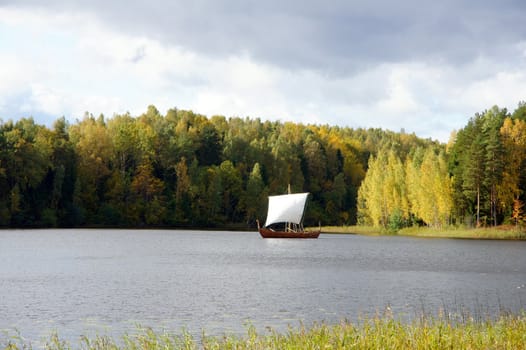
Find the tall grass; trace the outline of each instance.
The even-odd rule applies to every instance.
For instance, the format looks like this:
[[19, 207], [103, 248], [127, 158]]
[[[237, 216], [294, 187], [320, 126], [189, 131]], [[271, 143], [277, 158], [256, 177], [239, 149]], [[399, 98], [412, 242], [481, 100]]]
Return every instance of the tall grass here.
[[[78, 345], [74, 346], [60, 339], [57, 335], [53, 335], [45, 345], [46, 349], [54, 350], [75, 349], [97, 350], [110, 349], [142, 349], [146, 350], [161, 349], [215, 349], [359, 349], [526, 349], [526, 315], [523, 311], [520, 315], [503, 315], [495, 319], [480, 320], [466, 319], [460, 322], [443, 317], [432, 318], [426, 317], [408, 323], [386, 316], [364, 319], [355, 323], [344, 321], [337, 325], [315, 324], [310, 327], [300, 326], [281, 333], [268, 329], [264, 334], [258, 333], [254, 327], [248, 327], [246, 334], [242, 336], [227, 335], [210, 337], [203, 334], [199, 340], [183, 330], [182, 334], [159, 333], [146, 328], [133, 335], [125, 335], [118, 341], [105, 336], [97, 336], [93, 338], [82, 337]], [[0, 344], [3, 349], [28, 349], [32, 346], [10, 338], [5, 342]]]

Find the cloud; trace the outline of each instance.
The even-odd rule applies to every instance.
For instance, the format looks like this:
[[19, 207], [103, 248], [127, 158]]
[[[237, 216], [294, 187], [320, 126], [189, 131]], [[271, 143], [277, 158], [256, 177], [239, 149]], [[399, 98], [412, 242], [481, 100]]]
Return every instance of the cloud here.
[[[162, 0], [142, 1], [62, 0], [50, 0], [44, 5], [52, 11], [87, 12], [99, 18], [115, 31], [121, 31], [134, 36], [145, 36], [207, 56], [224, 57], [246, 54], [256, 61], [291, 69], [316, 69], [334, 74], [350, 74], [359, 69], [380, 63], [398, 63], [410, 60], [420, 60], [460, 64], [473, 61], [482, 55], [501, 57], [510, 53], [510, 46], [526, 36], [526, 27], [512, 24], [522, 22], [526, 9], [526, 4], [522, 1], [430, 1], [410, 0], [394, 2], [389, 0], [373, 1], [335, 1], [325, 2], [304, 0], [278, 1], [254, 1], [224, 0], [170, 1]], [[38, 1], [17, 0], [15, 4], [39, 5]]]
[[526, 27], [518, 25], [526, 13], [524, 2], [456, 1], [431, 2], [411, 0], [402, 2], [306, 1], [162, 1], [137, 2], [88, 0], [49, 0], [45, 8], [36, 0], [6, 1], [0, 7], [0, 118], [14, 118], [29, 115], [81, 118], [86, 110], [95, 114], [142, 113], [148, 104], [155, 104], [161, 111], [175, 106], [209, 115], [244, 116], [358, 127], [378, 127], [415, 132], [420, 136], [447, 140], [451, 131], [462, 127], [471, 115], [495, 104], [512, 109], [526, 94]]

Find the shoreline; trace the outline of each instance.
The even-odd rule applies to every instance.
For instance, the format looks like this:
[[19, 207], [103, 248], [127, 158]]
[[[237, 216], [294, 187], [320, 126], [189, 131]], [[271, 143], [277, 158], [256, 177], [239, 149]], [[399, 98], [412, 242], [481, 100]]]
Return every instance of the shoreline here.
[[385, 229], [368, 226], [322, 226], [322, 233], [327, 234], [352, 234], [372, 236], [398, 236], [424, 238], [438, 238], [461, 239], [486, 240], [526, 240], [526, 231], [508, 226], [501, 226], [486, 228], [465, 228], [449, 227], [441, 229], [425, 227], [414, 227], [404, 228], [396, 232], [392, 232]]
[[[351, 226], [321, 226], [321, 234], [334, 234], [374, 236], [395, 236], [425, 238], [441, 238], [475, 240], [507, 240], [526, 241], [526, 229], [520, 229], [513, 226], [501, 226], [485, 228], [471, 228], [447, 227], [442, 229], [425, 227], [410, 227], [401, 229], [396, 232], [390, 231], [387, 229], [369, 226], [362, 226], [355, 225]], [[212, 227], [192, 226], [101, 226], [58, 227], [1, 227], [0, 232], [8, 230], [51, 230], [55, 229], [76, 230], [74, 229], [83, 230], [96, 229], [107, 230], [151, 230], [218, 231], [247, 232], [257, 232], [256, 228], [250, 227], [245, 224], [231, 224]], [[319, 227], [306, 227], [307, 230], [317, 230]]]

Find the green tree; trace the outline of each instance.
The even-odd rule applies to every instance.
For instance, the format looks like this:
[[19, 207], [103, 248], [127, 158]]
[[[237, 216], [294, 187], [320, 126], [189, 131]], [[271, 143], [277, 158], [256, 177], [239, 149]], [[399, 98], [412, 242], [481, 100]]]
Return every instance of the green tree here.
[[221, 192], [222, 196], [222, 206], [224, 215], [229, 223], [237, 222], [241, 219], [240, 214], [241, 214], [238, 206], [240, 198], [242, 186], [242, 181], [238, 170], [233, 165], [231, 161], [228, 160], [221, 163], [218, 170], [221, 181], [222, 188]]
[[48, 196], [48, 207], [50, 214], [56, 216], [56, 225], [63, 226], [73, 226], [79, 223], [78, 210], [74, 205], [73, 200], [75, 185], [77, 178], [77, 171], [78, 163], [74, 145], [70, 139], [69, 128], [69, 124], [64, 117], [58, 119], [54, 122], [53, 129], [47, 136], [51, 147], [51, 155], [50, 153], [51, 164], [46, 178], [41, 185], [52, 191]]
[[176, 222], [181, 223], [187, 223], [191, 215], [191, 203], [192, 199], [191, 194], [191, 180], [188, 173], [188, 168], [186, 162], [186, 158], [183, 157], [176, 165], [175, 168], [177, 180], [176, 185], [175, 202], [176, 212], [175, 214], [176, 218]]
[[476, 227], [481, 225], [481, 206], [486, 193], [484, 186], [485, 180], [486, 159], [484, 141], [484, 135], [482, 131], [483, 115], [477, 113], [468, 123], [466, 127], [458, 132], [453, 152], [453, 156], [456, 161], [453, 165], [454, 182], [458, 193], [462, 193], [461, 197], [457, 196], [456, 200], [458, 206], [464, 206], [468, 212], [475, 212]]
[[141, 140], [141, 136], [135, 120], [128, 114], [123, 115], [117, 115], [108, 121], [107, 126], [108, 133], [112, 142], [112, 155], [111, 160], [117, 171], [120, 171], [123, 177], [128, 177], [134, 173], [137, 166], [142, 161], [142, 153], [141, 151], [144, 146]]
[[345, 209], [345, 203], [347, 196], [347, 189], [345, 180], [345, 176], [342, 172], [335, 176], [330, 186], [330, 189], [326, 193], [324, 197], [326, 205], [327, 218], [328, 222], [340, 225], [341, 224], [349, 224], [350, 217], [348, 213]]
[[112, 138], [107, 129], [102, 115], [97, 121], [93, 116], [86, 115], [84, 119], [76, 125], [70, 127], [69, 132], [69, 136], [74, 146], [74, 150], [77, 160], [75, 183], [73, 184], [74, 190], [73, 201], [75, 209], [78, 213], [78, 223], [96, 223], [100, 205], [107, 197], [109, 188], [107, 182], [111, 177], [113, 169], [112, 164], [112, 159], [114, 151]]
[[520, 101], [518, 104], [517, 108], [514, 111], [511, 117], [515, 120], [521, 120], [526, 122], [526, 101]]
[[281, 194], [286, 193], [289, 184], [292, 188], [292, 192], [298, 192], [303, 190], [305, 182], [305, 168], [302, 163], [302, 142], [303, 126], [290, 123], [286, 123], [278, 126], [270, 136], [268, 142], [271, 149], [271, 163], [264, 167], [267, 171], [269, 189], [269, 193], [274, 194]]
[[245, 219], [248, 224], [254, 223], [256, 219], [264, 214], [267, 202], [266, 204], [267, 195], [261, 172], [259, 163], [256, 163], [253, 168], [249, 176], [244, 194], [241, 198], [240, 208], [245, 211]]
[[303, 152], [306, 163], [306, 179], [310, 190], [315, 193], [321, 192], [326, 177], [327, 169], [327, 161], [323, 150], [320, 144], [312, 135], [308, 135], [303, 146]]
[[219, 169], [217, 166], [214, 166], [206, 168], [204, 175], [201, 179], [202, 183], [200, 187], [200, 193], [199, 197], [201, 200], [199, 211], [198, 210], [200, 220], [205, 224], [210, 225], [224, 224], [226, 221], [223, 208], [223, 186], [222, 177]]
[[212, 123], [206, 122], [198, 132], [199, 138], [199, 147], [196, 153], [200, 164], [204, 166], [216, 165], [221, 162], [221, 149], [220, 138], [216, 129]]
[[506, 109], [500, 109], [496, 106], [481, 114], [477, 113], [462, 130], [457, 133], [456, 139], [450, 153], [450, 170], [453, 176], [455, 191], [455, 208], [466, 208], [467, 213], [474, 212], [477, 226], [490, 222], [494, 225], [498, 224], [500, 220], [499, 215], [499, 185], [502, 181], [505, 152], [501, 139], [500, 130], [505, 119], [508, 114]]
[[498, 185], [502, 180], [502, 175], [504, 168], [504, 149], [501, 142], [501, 135], [500, 130], [508, 113], [506, 109], [501, 110], [495, 106], [485, 113], [482, 127], [482, 131], [484, 135], [484, 149], [486, 157], [485, 162], [485, 175], [484, 184], [489, 193], [489, 212], [492, 224], [496, 226], [498, 222], [497, 218], [498, 210], [498, 194], [497, 189]]
[[[46, 195], [50, 192], [41, 186], [52, 166], [51, 159], [52, 148], [49, 139], [49, 132], [45, 127], [35, 124], [32, 118], [23, 118], [16, 123], [8, 122], [2, 128], [3, 135], [2, 140], [5, 146], [2, 176], [4, 180], [4, 207], [12, 208], [10, 214], [5, 213], [6, 217], [10, 217], [12, 225], [19, 226], [34, 225], [39, 224], [42, 212], [46, 206]], [[12, 204], [16, 202], [16, 209]]]

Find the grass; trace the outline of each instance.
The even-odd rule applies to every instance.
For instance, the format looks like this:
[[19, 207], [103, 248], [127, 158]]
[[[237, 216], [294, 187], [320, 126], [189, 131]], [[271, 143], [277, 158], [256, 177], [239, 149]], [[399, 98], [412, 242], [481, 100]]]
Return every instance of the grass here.
[[381, 230], [383, 229], [370, 226], [322, 226], [321, 231], [322, 233], [339, 234], [354, 234], [369, 235], [373, 236], [386, 234]]
[[[235, 349], [398, 349], [526, 349], [526, 313], [516, 315], [505, 314], [495, 319], [479, 321], [468, 319], [461, 321], [455, 321], [443, 316], [436, 318], [424, 318], [408, 323], [397, 320], [390, 316], [382, 316], [353, 323], [346, 321], [336, 325], [315, 324], [308, 328], [302, 325], [297, 328], [290, 328], [286, 333], [279, 333], [269, 329], [262, 335], [252, 326], [247, 329], [246, 334], [241, 336], [227, 335], [216, 337], [210, 337], [203, 334], [199, 340], [185, 331], [177, 335], [165, 332], [157, 333], [149, 329], [140, 330], [136, 335], [125, 335], [117, 341], [109, 337], [99, 336], [91, 338], [81, 337], [78, 345], [74, 346], [60, 339], [58, 335], [52, 335], [45, 345], [46, 349], [54, 350], [77, 349], [93, 350], [116, 349], [150, 350], [159, 349], [204, 349], [208, 350]], [[0, 348], [13, 350], [30, 349], [31, 345], [12, 338], [3, 344], [0, 338]]]
[[520, 229], [513, 226], [497, 226], [499, 227], [479, 228], [475, 229], [451, 227], [443, 229], [427, 228], [406, 228], [399, 231], [398, 234], [402, 235], [422, 237], [462, 238], [467, 239], [519, 239], [523, 240], [526, 239], [526, 232], [524, 229]]
[[[479, 239], [523, 240], [526, 240], [526, 230], [512, 226], [502, 226], [486, 228], [460, 228], [452, 226], [440, 229], [425, 227], [415, 227], [403, 228], [394, 235], [418, 237], [444, 238]], [[392, 232], [384, 229], [367, 226], [324, 226], [321, 231], [325, 233], [376, 235], [393, 235]]]

